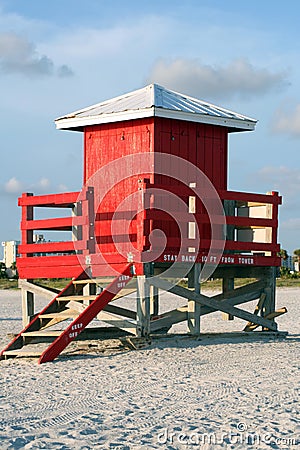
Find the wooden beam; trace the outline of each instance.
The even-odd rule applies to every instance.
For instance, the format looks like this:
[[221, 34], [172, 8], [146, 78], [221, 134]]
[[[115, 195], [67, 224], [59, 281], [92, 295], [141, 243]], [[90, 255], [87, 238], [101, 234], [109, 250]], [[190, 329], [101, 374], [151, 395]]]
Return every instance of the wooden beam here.
[[[286, 313], [287, 313], [287, 309], [288, 308], [284, 307], [271, 313], [264, 317], [267, 319], [272, 320], [277, 317]], [[242, 330], [246, 332], [253, 331], [260, 326], [259, 325], [255, 323], [248, 323], [246, 327]]]
[[136, 320], [136, 313], [137, 312], [117, 306], [116, 306], [110, 303], [104, 309], [104, 311], [114, 314], [118, 315], [132, 319]]
[[72, 226], [74, 221], [72, 217], [66, 217], [62, 218], [52, 218], [46, 219], [21, 221], [21, 230], [50, 230], [72, 231]]
[[[233, 291], [234, 289], [234, 278], [223, 278], [222, 281], [222, 288], [224, 296], [226, 297], [227, 293]], [[226, 313], [222, 313], [222, 319], [225, 321], [230, 321], [234, 320], [234, 316], [231, 315]]]
[[276, 286], [276, 268], [274, 267], [268, 267], [267, 270], [267, 277], [266, 275], [267, 286], [265, 290], [266, 296], [266, 300], [264, 306], [263, 315], [265, 316], [275, 311]]
[[[266, 297], [266, 293], [264, 292], [263, 292], [260, 297], [259, 301], [255, 308], [254, 313], [254, 315], [258, 315], [261, 310], [262, 310]], [[252, 322], [248, 322], [244, 329], [244, 331], [250, 331], [249, 326], [250, 328], [253, 323]]]
[[34, 295], [33, 293], [26, 289], [22, 288], [22, 319], [23, 327], [26, 327], [31, 321], [34, 317]]
[[[193, 299], [189, 299], [188, 304], [188, 326], [190, 333], [196, 336], [200, 334], [200, 327], [201, 305], [199, 302], [195, 302]], [[192, 279], [192, 285], [194, 289], [194, 292], [199, 294], [201, 286], [200, 284], [201, 264], [196, 263], [193, 268], [191, 273]]]
[[[240, 304], [255, 300], [260, 297], [264, 284], [262, 281], [258, 281], [245, 286], [240, 287], [227, 293], [225, 297], [224, 293], [211, 297], [216, 300], [222, 302], [225, 298], [227, 302], [234, 306]], [[169, 328], [174, 324], [187, 320], [187, 306], [185, 306], [169, 311], [160, 315], [154, 319], [150, 323], [151, 331], [156, 331], [160, 329]], [[216, 310], [202, 304], [200, 314], [201, 316], [206, 315], [215, 311]]]
[[260, 317], [231, 305], [230, 303], [224, 300], [222, 302], [218, 302], [213, 298], [208, 297], [191, 291], [185, 288], [178, 286], [174, 286], [167, 281], [162, 279], [158, 280], [153, 278], [154, 279], [147, 280], [146, 283], [152, 284], [163, 290], [171, 292], [177, 295], [187, 299], [192, 299], [197, 302], [210, 307], [217, 311], [221, 311], [230, 314], [234, 315], [234, 316], [247, 321], [251, 321], [276, 332], [278, 326], [274, 323], [264, 318]]
[[[267, 276], [268, 272], [267, 271], [268, 267], [250, 266], [218, 266], [214, 272], [212, 276], [213, 279], [228, 278], [252, 278], [263, 279]], [[228, 255], [223, 255], [226, 256]]]
[[187, 320], [188, 314], [188, 308], [189, 307], [186, 306], [179, 308], [167, 312], [157, 317], [152, 319], [150, 322], [150, 332], [155, 332], [164, 329], [170, 329], [173, 324], [179, 323], [184, 321]]
[[[97, 319], [115, 327], [131, 333], [136, 335], [136, 321], [132, 320], [126, 320], [118, 318], [117, 316], [106, 311], [102, 311], [97, 315]], [[80, 313], [84, 311], [88, 305], [86, 305], [74, 301], [70, 301], [66, 306], [72, 310], [72, 311], [76, 311]]]
[[23, 279], [20, 279], [18, 284], [19, 288], [24, 289], [34, 294], [41, 295], [49, 299], [52, 299], [61, 291], [54, 288], [47, 287], [33, 283]]
[[144, 263], [144, 274], [146, 275], [137, 276], [137, 335], [140, 337], [147, 337], [150, 332], [150, 284], [146, 282], [147, 278], [153, 274], [153, 265], [150, 263]]
[[150, 295], [150, 313], [151, 317], [153, 316], [157, 316], [159, 313], [159, 290], [157, 287], [153, 286], [152, 287]]
[[76, 245], [75, 247], [74, 241], [64, 241], [62, 242], [47, 242], [43, 243], [23, 244], [19, 245], [18, 250], [19, 254], [30, 254], [45, 253], [74, 252], [76, 247], [76, 250], [85, 250], [85, 243], [83, 242], [76, 241]]
[[136, 321], [131, 320], [127, 320], [121, 319], [112, 314], [103, 311], [102, 310], [97, 317], [97, 319], [103, 322], [120, 329], [122, 330], [130, 333], [136, 335]]
[[[260, 296], [261, 290], [257, 290], [257, 291], [250, 292], [232, 297], [225, 300], [229, 303], [229, 304], [233, 306], [246, 303], [252, 301], [256, 299]], [[214, 309], [207, 306], [202, 306], [201, 315], [205, 315], [216, 311]], [[219, 300], [221, 304], [224, 299], [219, 299]], [[211, 298], [218, 300], [217, 299], [216, 297], [220, 297], [218, 296], [214, 297]], [[220, 296], [221, 297], [222, 293]]]
[[[258, 296], [250, 299], [252, 300], [256, 298], [259, 298], [265, 286], [265, 282], [261, 280], [259, 280], [239, 287], [233, 290], [228, 291], [225, 293], [218, 294], [212, 297], [213, 298], [217, 300], [227, 300], [235, 297], [242, 296], [247, 296], [245, 295], [255, 292], [253, 291], [258, 292]], [[246, 299], [244, 303], [251, 301]]]
[[18, 199], [18, 206], [24, 206], [28, 205], [36, 207], [44, 207], [59, 208], [57, 207], [66, 208], [72, 208], [78, 199], [80, 192], [71, 192], [67, 193], [51, 194], [45, 195], [41, 195], [26, 197], [23, 196]]
[[79, 311], [69, 309], [68, 311], [64, 310], [60, 312], [56, 313], [47, 313], [49, 314], [40, 315], [41, 320], [42, 319], [51, 319], [50, 321], [41, 326], [41, 330], [45, 330], [47, 328], [51, 327], [56, 324], [60, 323], [64, 321], [72, 318], [73, 319], [77, 317], [79, 313], [77, 312]]

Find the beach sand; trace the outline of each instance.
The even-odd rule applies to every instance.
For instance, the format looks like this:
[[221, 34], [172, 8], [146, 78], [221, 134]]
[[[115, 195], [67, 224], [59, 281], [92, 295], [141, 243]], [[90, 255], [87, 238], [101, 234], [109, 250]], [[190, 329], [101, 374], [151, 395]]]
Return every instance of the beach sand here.
[[[53, 362], [41, 365], [34, 359], [11, 359], [0, 362], [0, 449], [82, 449], [234, 449], [273, 449], [296, 448], [300, 443], [299, 387], [300, 335], [299, 316], [300, 288], [277, 288], [277, 307], [288, 307], [288, 313], [278, 318], [279, 329], [289, 333], [287, 338], [271, 338], [259, 336], [213, 336], [197, 339], [178, 334], [186, 332], [186, 324], [180, 324], [173, 330], [177, 333], [173, 338], [154, 339], [151, 344], [132, 351], [114, 341], [106, 341], [104, 348], [92, 347], [87, 352], [66, 353]], [[0, 349], [10, 341], [9, 335], [21, 330], [21, 303], [19, 291], [0, 291]], [[246, 322], [240, 320], [222, 321], [220, 313], [214, 313], [202, 318], [203, 333], [212, 332], [241, 331]], [[164, 299], [165, 304], [176, 306], [185, 302], [168, 293]], [[46, 302], [42, 299], [37, 299], [37, 308]], [[248, 305], [250, 311], [254, 309], [255, 302]]]

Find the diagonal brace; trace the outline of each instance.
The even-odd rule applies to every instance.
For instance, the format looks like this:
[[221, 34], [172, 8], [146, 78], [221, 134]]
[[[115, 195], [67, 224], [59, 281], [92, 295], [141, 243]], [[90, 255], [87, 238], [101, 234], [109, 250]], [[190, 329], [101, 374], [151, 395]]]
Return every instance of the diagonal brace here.
[[201, 304], [209, 307], [217, 311], [221, 311], [250, 322], [250, 321], [258, 325], [269, 329], [273, 331], [277, 331], [277, 324], [272, 321], [240, 309], [232, 305], [228, 302], [224, 300], [221, 303], [212, 298], [205, 296], [202, 294], [198, 294], [185, 288], [173, 284], [163, 279], [152, 278], [146, 280], [146, 282], [159, 288], [177, 295], [187, 299], [193, 300]]

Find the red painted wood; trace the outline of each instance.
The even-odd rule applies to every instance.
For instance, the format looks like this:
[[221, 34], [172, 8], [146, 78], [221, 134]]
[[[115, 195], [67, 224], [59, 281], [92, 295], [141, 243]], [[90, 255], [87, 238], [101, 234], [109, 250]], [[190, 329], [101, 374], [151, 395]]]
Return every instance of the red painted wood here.
[[[26, 254], [33, 253], [31, 254], [40, 253], [66, 252], [75, 251], [74, 241], [64, 242], [50, 242], [30, 244], [22, 244], [18, 246], [18, 253], [22, 255], [22, 254]], [[82, 250], [86, 249], [86, 242], [81, 241], [76, 243], [76, 250]]]
[[[100, 169], [107, 166], [111, 161], [118, 160], [124, 156], [139, 153], [149, 153], [153, 152], [153, 140], [150, 138], [153, 133], [153, 118], [145, 119], [86, 127], [84, 140], [85, 144], [85, 169], [84, 180], [88, 185], [88, 180]], [[111, 221], [109, 217], [117, 208], [124, 199], [128, 197], [138, 189], [138, 180], [145, 177], [149, 178], [149, 174], [134, 174], [134, 168], [127, 168], [133, 173], [132, 177], [120, 180], [106, 196], [100, 205], [95, 205], [96, 220], [95, 223], [95, 233], [96, 241], [101, 252], [116, 252], [116, 247], [110, 237], [112, 233], [111, 228]], [[124, 218], [115, 218], [114, 224], [116, 228], [116, 234], [122, 236], [126, 227], [130, 224], [130, 229], [132, 245], [137, 246], [137, 223], [135, 219], [130, 223]], [[101, 213], [102, 221], [99, 221], [98, 213]], [[118, 178], [118, 170], [114, 175]], [[109, 215], [105, 219], [105, 214]]]
[[242, 202], [255, 202], [264, 204], [264, 203], [276, 205], [280, 205], [282, 202], [282, 197], [277, 194], [279, 193], [274, 193], [273, 195], [261, 194], [233, 191], [225, 191], [219, 190], [218, 192], [220, 196], [221, 199], [241, 201]]
[[[227, 249], [239, 250], [270, 251], [275, 259], [277, 250], [278, 206], [282, 201], [277, 192], [272, 195], [227, 191], [228, 165], [228, 130], [224, 127], [156, 117], [131, 121], [125, 121], [86, 127], [84, 131], [84, 182], [88, 187], [90, 178], [112, 161], [121, 160], [127, 155], [140, 153], [151, 154], [153, 158], [153, 172], [149, 174], [134, 173], [134, 167], [127, 170], [133, 175], [120, 180], [106, 195], [99, 206], [86, 200], [86, 192], [80, 194], [76, 192], [38, 196], [23, 195], [19, 202], [22, 207], [22, 245], [20, 249], [24, 257], [18, 259], [19, 272], [24, 278], [51, 277], [65, 276], [73, 273], [80, 265], [85, 266], [85, 257], [90, 258], [94, 270], [100, 273], [105, 264], [122, 264], [126, 261], [128, 248], [132, 245], [139, 261], [141, 251], [150, 250], [149, 234], [155, 229], [162, 230], [168, 238], [166, 251], [179, 249], [180, 231], [177, 222], [182, 223], [182, 229], [187, 231], [187, 222], [197, 220], [203, 249], [209, 249], [211, 234], [211, 228], [209, 219], [201, 199], [196, 200], [196, 215], [187, 214], [179, 208], [179, 200], [167, 197], [168, 191], [174, 193], [188, 206], [188, 196], [195, 195], [194, 190], [174, 179], [160, 174], [158, 154], [165, 153], [180, 157], [196, 166], [207, 175], [215, 187], [221, 200], [235, 200], [242, 203], [253, 202], [273, 205], [273, 219], [238, 217], [227, 217], [227, 224], [239, 227], [259, 226], [272, 228], [272, 244], [226, 242]], [[76, 244], [76, 250], [83, 250], [82, 256], [67, 255], [57, 257], [53, 263], [50, 256], [34, 257], [35, 248], [32, 242], [33, 230], [71, 230], [73, 226], [82, 226], [82, 242]], [[33, 207], [72, 207], [81, 198], [83, 216], [74, 218], [34, 220]], [[115, 212], [120, 203], [139, 189], [144, 190], [144, 205], [148, 204], [153, 210], [139, 212], [135, 217], [135, 204], [130, 202], [115, 215]], [[65, 244], [50, 243], [39, 251], [45, 252], [72, 251], [72, 243]], [[147, 194], [147, 188], [153, 187], [167, 192], [152, 197]], [[192, 174], [183, 165], [182, 174], [188, 182], [194, 182]], [[167, 215], [164, 211], [172, 209], [175, 213], [176, 220]], [[115, 227], [115, 234], [112, 238], [112, 220]], [[214, 223], [221, 222], [221, 218], [214, 217]], [[105, 177], [98, 182], [105, 186]], [[118, 166], [114, 174], [118, 180]], [[121, 248], [122, 256], [117, 249], [118, 244]], [[29, 259], [35, 260], [31, 265]], [[75, 260], [67, 259], [74, 256]]]
[[[59, 301], [59, 297], [63, 297], [73, 284], [73, 280], [67, 284], [65, 288], [62, 289], [60, 293], [53, 298], [48, 305], [43, 308], [31, 321], [0, 353], [0, 359], [4, 359], [4, 352], [8, 350], [23, 348], [23, 340], [22, 333], [39, 330], [41, 325], [40, 324], [40, 316], [48, 313], [53, 311], [53, 305]], [[82, 270], [81, 273], [77, 275], [74, 280], [88, 279], [88, 275]]]
[[[277, 267], [281, 266], [281, 258], [272, 256], [248, 255], [236, 253], [234, 254], [225, 254], [221, 256], [219, 264], [222, 266], [246, 266], [269, 267]], [[211, 260], [209, 260], [208, 252], [206, 251], [201, 252], [197, 255], [186, 253], [179, 256], [178, 251], [174, 251], [170, 250], [172, 251], [164, 252], [158, 259], [157, 257], [157, 262], [171, 263], [175, 261], [184, 263], [189, 262], [197, 262], [202, 263], [215, 264], [215, 256], [213, 255], [211, 256]]]
[[[71, 278], [77, 276], [79, 271], [87, 268], [85, 261], [85, 257], [81, 255], [65, 255], [61, 256], [52, 256], [38, 257], [34, 256], [30, 257], [22, 257], [17, 259], [17, 264], [20, 278], [24, 279], [43, 278]], [[104, 255], [94, 254], [90, 255], [92, 267], [92, 276], [114, 276], [122, 271], [127, 262], [127, 258], [123, 258], [118, 253], [113, 254], [102, 254]]]
[[[276, 243], [263, 243], [255, 242], [233, 241], [226, 241], [224, 246], [224, 241], [220, 240], [214, 240], [215, 249], [220, 249], [224, 248], [225, 250], [252, 251], [261, 251], [265, 252], [272, 251], [276, 252], [280, 251], [280, 245]], [[183, 238], [177, 237], [173, 238], [168, 236], [168, 247], [180, 249], [181, 247], [186, 248], [193, 246], [193, 241], [196, 245], [198, 243], [192, 239]], [[210, 249], [212, 240], [208, 239], [201, 238], [199, 244], [201, 249], [207, 250]]]
[[71, 231], [72, 229], [72, 217], [67, 217], [63, 218], [54, 218], [37, 220], [23, 221], [21, 223], [21, 230], [52, 230]]
[[75, 319], [72, 322], [52, 344], [44, 351], [39, 360], [39, 364], [52, 361], [74, 340], [99, 313], [116, 295], [119, 291], [125, 287], [132, 277], [132, 266], [130, 263], [126, 268], [112, 283], [107, 286], [85, 310]]
[[73, 204], [76, 203], [77, 199], [79, 195], [79, 192], [69, 192], [67, 193], [53, 194], [34, 196], [33, 195], [27, 196], [23, 196], [19, 198], [18, 203], [19, 206], [23, 206], [28, 205], [44, 207], [59, 207], [66, 208], [73, 207]]
[[[263, 203], [271, 204], [280, 205], [282, 201], [282, 197], [275, 193], [273, 195], [234, 191], [220, 190], [216, 190], [221, 200], [234, 200], [244, 202], [255, 202], [265, 204]], [[166, 191], [166, 196], [168, 195], [168, 191], [180, 196], [184, 198], [185, 195], [187, 197], [194, 194], [193, 188], [183, 185], [178, 186], [174, 185], [170, 185], [145, 183], [146, 187], [152, 188], [159, 189]]]
[[[269, 219], [252, 217], [232, 216], [226, 216], [226, 223], [229, 225], [234, 225], [237, 227], [273, 227], [277, 228], [278, 224], [278, 220], [274, 219]], [[173, 212], [176, 216], [176, 222], [180, 223], [185, 224], [190, 221], [196, 221], [200, 227], [201, 223], [211, 224], [211, 220], [208, 215], [204, 213], [202, 214], [198, 213], [192, 214], [193, 213]], [[155, 219], [159, 214], [162, 220], [168, 222], [173, 222], [174, 220], [170, 215], [170, 214], [164, 211], [158, 211], [155, 209], [149, 209], [146, 213], [146, 219]], [[216, 214], [213, 218], [213, 224], [224, 224], [224, 216], [216, 216]]]
[[[61, 257], [19, 258], [18, 261], [18, 267], [20, 274], [20, 278], [26, 279], [39, 278], [71, 278], [76, 276], [81, 268], [80, 264], [76, 256], [66, 256]], [[119, 253], [105, 255], [105, 259], [97, 260], [97, 255], [92, 255], [91, 259], [92, 269], [92, 274], [94, 277], [107, 276], [113, 276], [121, 271], [127, 261], [121, 258]], [[258, 259], [251, 255], [250, 257], [255, 259], [253, 265], [264, 266], [276, 266], [280, 265], [280, 258], [268, 256]], [[169, 247], [162, 253], [167, 255], [178, 254], [176, 248]], [[141, 264], [135, 264], [137, 275], [143, 275], [143, 268]], [[198, 256], [193, 254], [188, 255], [195, 258], [199, 261], [204, 250], [201, 250]], [[159, 256], [154, 260], [158, 262], [165, 262], [163, 256]], [[209, 242], [206, 246], [206, 253], [208, 252]], [[51, 263], [47, 260], [51, 258]], [[87, 267], [83, 264], [83, 268]], [[32, 264], [31, 260], [35, 261]], [[22, 265], [19, 264], [22, 260]], [[245, 255], [240, 255], [244, 257]]]
[[[34, 216], [34, 210], [32, 206], [27, 206], [27, 205], [22, 207], [22, 222], [33, 220]], [[27, 244], [32, 244], [33, 242], [33, 230], [23, 229], [21, 229], [21, 235], [22, 243]], [[32, 196], [32, 194], [28, 193], [23, 193], [22, 195], [22, 199], [26, 200]], [[29, 255], [23, 255], [26, 256], [31, 256]]]

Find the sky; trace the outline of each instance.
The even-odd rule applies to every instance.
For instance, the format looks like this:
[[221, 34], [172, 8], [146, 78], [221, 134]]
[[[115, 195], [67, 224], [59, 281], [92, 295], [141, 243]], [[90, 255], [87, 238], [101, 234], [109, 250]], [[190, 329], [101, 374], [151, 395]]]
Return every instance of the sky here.
[[20, 210], [17, 206], [17, 198], [23, 191], [38, 194], [81, 190], [83, 174], [82, 133], [55, 130], [54, 119], [65, 114], [134, 90], [154, 82], [175, 90], [257, 119], [258, 123], [255, 132], [231, 133], [229, 140], [229, 188], [233, 190], [263, 193], [274, 190], [283, 195], [283, 204], [280, 209], [279, 243], [291, 254], [300, 244], [300, 30], [299, 25], [300, 3], [296, 0], [243, 2], [232, 0], [162, 0], [158, 1], [82, 0], [0, 0], [0, 121], [1, 139], [0, 202], [1, 208], [0, 241], [19, 239]]

